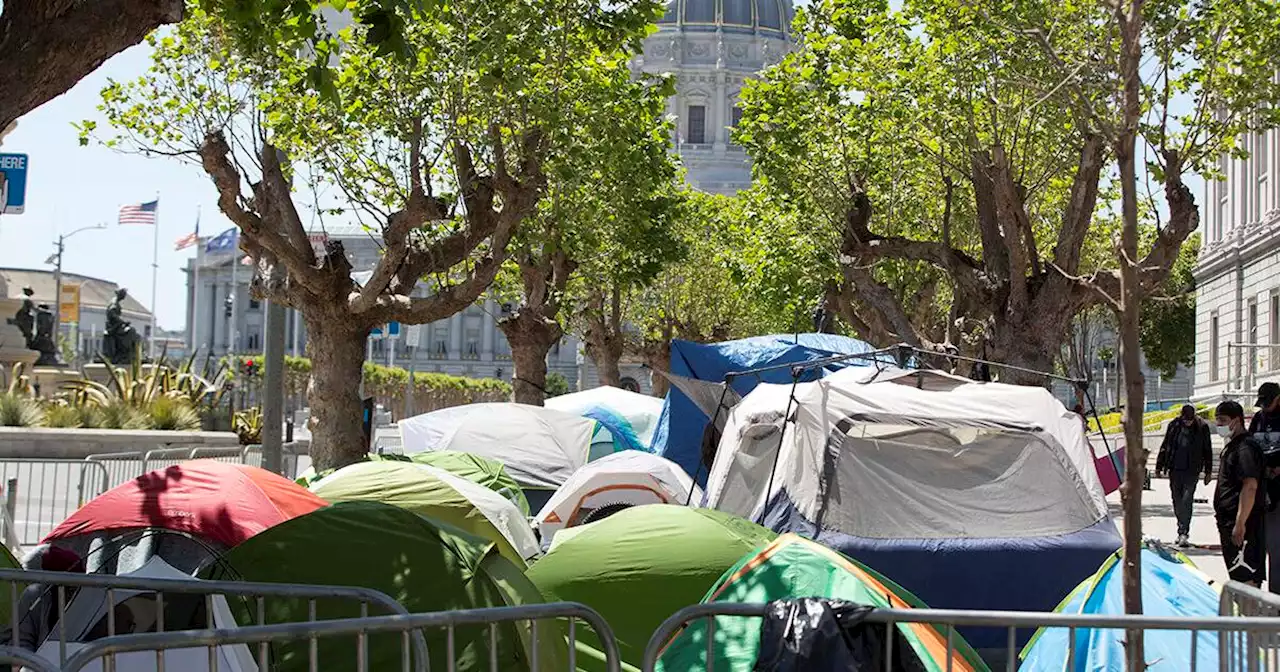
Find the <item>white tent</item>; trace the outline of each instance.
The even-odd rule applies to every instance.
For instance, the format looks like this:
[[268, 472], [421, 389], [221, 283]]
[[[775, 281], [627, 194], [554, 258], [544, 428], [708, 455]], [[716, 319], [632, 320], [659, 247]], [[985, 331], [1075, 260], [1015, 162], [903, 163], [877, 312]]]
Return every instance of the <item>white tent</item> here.
[[690, 501], [695, 507], [700, 504], [702, 493], [682, 468], [665, 458], [646, 452], [626, 450], [604, 457], [579, 469], [555, 493], [535, 518], [544, 543], [551, 539], [559, 530], [595, 520], [591, 514], [607, 507], [631, 506], [660, 503], [684, 505]]
[[545, 403], [546, 407], [592, 418], [588, 414], [603, 411], [616, 417], [626, 423], [626, 429], [632, 430], [642, 449], [650, 446], [664, 403], [663, 399], [610, 386], [601, 386], [547, 399]]
[[589, 461], [592, 437], [596, 429], [595, 421], [557, 410], [515, 403], [480, 403], [447, 408], [401, 420], [400, 425], [404, 454], [447, 449], [489, 457], [502, 463], [508, 472], [522, 486], [554, 490], [574, 472]]
[[[882, 572], [934, 608], [1047, 611], [1121, 545], [1079, 419], [1043, 388], [974, 382], [932, 371], [873, 370], [865, 367], [840, 371], [814, 382], [794, 385], [760, 384], [735, 407], [720, 441], [707, 484], [707, 505], [757, 521], [778, 532], [792, 532], [814, 539]], [[1003, 632], [967, 634], [977, 648], [1004, 646]]]
[[[724, 433], [708, 481], [708, 505], [746, 517], [760, 517], [768, 498], [785, 488], [801, 513], [813, 521], [828, 496], [846, 494], [839, 512], [861, 520], [849, 534], [930, 537], [964, 531], [966, 536], [982, 536], [973, 526], [989, 527], [992, 536], [1085, 527], [1108, 515], [1105, 497], [1079, 420], [1044, 388], [974, 382], [939, 372], [850, 368], [811, 383], [793, 385], [761, 384], [735, 408]], [[939, 522], [959, 519], [963, 513], [973, 514], [963, 531]], [[969, 487], [979, 471], [989, 479], [984, 487]]]
[[[91, 642], [109, 635], [108, 610], [114, 612], [114, 635], [157, 632], [160, 615], [155, 594], [148, 591], [116, 589], [111, 592], [113, 604], [107, 605], [108, 591], [97, 588], [81, 588], [70, 601], [64, 616], [66, 634], [65, 654], [68, 658]], [[164, 630], [203, 629], [208, 628], [207, 603], [212, 602], [214, 628], [235, 628], [236, 624], [224, 595], [215, 595], [208, 601], [204, 595], [167, 593], [164, 602]], [[212, 672], [207, 646], [166, 650], [163, 662], [166, 669], [188, 672]], [[247, 646], [239, 644], [216, 647], [216, 669], [225, 672], [255, 672], [258, 668]], [[157, 654], [153, 651], [115, 654], [115, 670], [122, 672], [149, 672], [157, 669]], [[123, 576], [138, 578], [182, 579], [191, 580], [191, 576], [174, 568], [157, 556], [153, 556], [139, 569]], [[49, 637], [36, 653], [57, 665], [63, 648], [57, 638], [63, 630], [64, 625], [55, 625]], [[104, 668], [101, 658], [81, 669], [98, 672]]]

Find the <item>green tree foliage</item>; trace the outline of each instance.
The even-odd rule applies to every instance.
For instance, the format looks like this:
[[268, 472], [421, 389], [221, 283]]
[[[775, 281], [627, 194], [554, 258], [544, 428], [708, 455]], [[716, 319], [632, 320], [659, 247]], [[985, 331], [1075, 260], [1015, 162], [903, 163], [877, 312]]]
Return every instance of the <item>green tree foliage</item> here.
[[1190, 366], [1194, 363], [1196, 319], [1194, 269], [1200, 246], [1198, 235], [1194, 235], [1183, 247], [1167, 279], [1157, 292], [1144, 303], [1141, 310], [1140, 341], [1147, 364], [1167, 378], [1174, 377], [1179, 366]]
[[[658, 8], [653, 0], [633, 0], [605, 5], [588, 0], [551, 0], [547, 2], [341, 3], [313, 19], [314, 2], [272, 2], [193, 7], [175, 34], [154, 38], [155, 56], [150, 73], [136, 82], [113, 82], [103, 93], [103, 114], [116, 132], [105, 140], [122, 149], [197, 161], [218, 190], [220, 210], [241, 230], [240, 246], [255, 262], [254, 292], [262, 298], [297, 308], [306, 320], [311, 358], [312, 451], [322, 469], [359, 459], [360, 432], [358, 386], [364, 340], [371, 326], [393, 321], [410, 324], [438, 321], [470, 305], [488, 289], [508, 255], [508, 244], [524, 224], [536, 217], [549, 185], [580, 156], [595, 153], [595, 137], [573, 132], [602, 126], [600, 119], [632, 115], [636, 89], [625, 64]], [[356, 277], [340, 242], [314, 252], [302, 224], [306, 220], [363, 224], [384, 252], [374, 268]], [[84, 124], [85, 139], [98, 133], [94, 123]], [[248, 19], [255, 8], [261, 10], [258, 25]], [[615, 136], [599, 136], [602, 144], [618, 142]]]
[[[827, 301], [854, 332], [880, 345], [901, 340], [926, 347], [952, 346], [1030, 368], [1050, 371], [1074, 314], [1118, 294], [1119, 279], [1113, 250], [1118, 190], [1108, 169], [1120, 116], [1113, 9], [1100, 2], [971, 3], [966, 0], [909, 0], [891, 5], [881, 0], [820, 0], [801, 12], [796, 22], [799, 48], [743, 91], [744, 116], [736, 136], [753, 157], [759, 183], [776, 207], [800, 219], [800, 239], [788, 238], [778, 256], [794, 257], [797, 245], [805, 249], [826, 286]], [[1150, 65], [1140, 72], [1143, 113], [1140, 138], [1158, 212], [1165, 213], [1158, 234], [1140, 252], [1141, 283], [1152, 288], [1161, 285], [1200, 216], [1182, 176], [1190, 172], [1212, 172], [1215, 159], [1245, 131], [1272, 125], [1280, 92], [1272, 75], [1280, 36], [1275, 2], [1163, 2], [1148, 2], [1142, 42]]]

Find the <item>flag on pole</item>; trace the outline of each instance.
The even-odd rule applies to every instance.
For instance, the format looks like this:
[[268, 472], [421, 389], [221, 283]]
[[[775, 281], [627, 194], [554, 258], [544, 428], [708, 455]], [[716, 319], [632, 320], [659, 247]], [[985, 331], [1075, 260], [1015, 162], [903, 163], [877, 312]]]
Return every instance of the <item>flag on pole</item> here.
[[234, 227], [222, 232], [208, 241], [205, 247], [205, 252], [210, 253], [230, 251], [238, 247], [238, 229]]
[[197, 217], [193, 232], [178, 238], [175, 242], [175, 251], [179, 251], [198, 244], [199, 240], [200, 213], [197, 209]]
[[126, 205], [121, 207], [119, 211], [118, 225], [152, 225], [156, 224], [156, 213], [158, 209], [158, 199], [153, 201], [143, 203]]
[[175, 251], [179, 251], [197, 245], [199, 236], [198, 231], [194, 231], [175, 240], [174, 247]]

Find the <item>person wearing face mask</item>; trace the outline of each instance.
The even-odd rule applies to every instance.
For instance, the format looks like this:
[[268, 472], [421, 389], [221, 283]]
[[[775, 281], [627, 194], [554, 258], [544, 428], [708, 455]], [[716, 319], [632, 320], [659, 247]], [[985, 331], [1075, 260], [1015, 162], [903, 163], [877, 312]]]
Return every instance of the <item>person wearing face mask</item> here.
[[1218, 405], [1216, 412], [1216, 430], [1227, 442], [1219, 457], [1217, 481], [1213, 502], [1225, 562], [1231, 579], [1259, 587], [1266, 576], [1266, 555], [1264, 517], [1264, 496], [1260, 489], [1264, 476], [1263, 454], [1260, 444], [1246, 431], [1243, 408], [1236, 401], [1225, 401]]
[[1266, 496], [1265, 531], [1268, 549], [1269, 574], [1272, 578], [1268, 585], [1272, 593], [1280, 594], [1280, 583], [1275, 578], [1280, 572], [1280, 503], [1280, 385], [1274, 382], [1266, 382], [1259, 387], [1256, 405], [1260, 410], [1254, 415], [1250, 423], [1249, 432], [1259, 443], [1263, 451], [1265, 476], [1263, 490]]
[[1197, 481], [1202, 473], [1205, 485], [1210, 482], [1212, 467], [1212, 449], [1209, 426], [1197, 416], [1195, 406], [1186, 405], [1181, 408], [1180, 417], [1170, 422], [1157, 457], [1156, 468], [1157, 477], [1168, 476], [1173, 505], [1177, 521], [1177, 547], [1186, 548], [1190, 546], [1189, 537]]

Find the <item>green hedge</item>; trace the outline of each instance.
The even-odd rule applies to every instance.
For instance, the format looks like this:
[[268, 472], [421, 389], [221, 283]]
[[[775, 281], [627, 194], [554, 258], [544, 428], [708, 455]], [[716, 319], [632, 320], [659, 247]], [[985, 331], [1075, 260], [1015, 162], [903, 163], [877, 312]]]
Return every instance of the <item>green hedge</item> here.
[[[487, 378], [471, 378], [431, 372], [414, 372], [414, 406], [421, 412], [469, 403], [509, 400], [512, 392], [511, 385], [504, 381]], [[397, 409], [403, 408], [403, 398], [409, 379], [409, 372], [405, 369], [364, 362], [365, 390], [387, 406]], [[312, 368], [309, 358], [285, 356], [285, 382], [286, 394], [297, 395], [304, 394]], [[247, 377], [252, 382], [260, 382], [263, 369], [262, 355], [235, 356], [234, 362], [224, 359], [233, 377], [243, 380]]]

